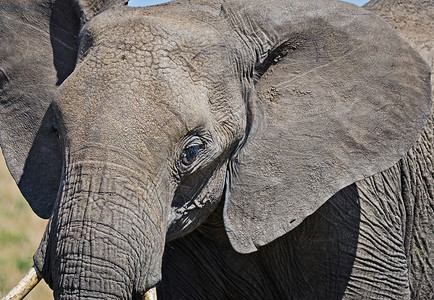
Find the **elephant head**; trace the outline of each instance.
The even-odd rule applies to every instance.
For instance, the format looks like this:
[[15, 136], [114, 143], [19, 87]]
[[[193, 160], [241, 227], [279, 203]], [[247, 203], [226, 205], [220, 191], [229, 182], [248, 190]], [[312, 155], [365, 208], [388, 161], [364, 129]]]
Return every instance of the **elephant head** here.
[[234, 249], [241, 253], [250, 253], [292, 230], [339, 190], [357, 181], [386, 169], [399, 160], [417, 140], [430, 112], [429, 69], [424, 61], [378, 17], [353, 5], [337, 1], [302, 1], [182, 0], [146, 8], [132, 8], [124, 5], [126, 1], [84, 0], [52, 0], [8, 1], [0, 3], [2, 47], [0, 51], [1, 125], [0, 140], [9, 169], [35, 213], [50, 220], [39, 248], [34, 257], [35, 264], [58, 298], [136, 298], [161, 280], [161, 260], [166, 241], [183, 236], [196, 229], [220, 203], [224, 202], [223, 217], [227, 235]]

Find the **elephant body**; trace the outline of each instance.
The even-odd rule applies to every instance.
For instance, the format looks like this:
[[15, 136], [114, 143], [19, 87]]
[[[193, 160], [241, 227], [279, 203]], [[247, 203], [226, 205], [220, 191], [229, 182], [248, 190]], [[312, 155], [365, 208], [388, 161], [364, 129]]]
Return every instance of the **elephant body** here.
[[432, 157], [432, 116], [418, 143], [394, 167], [346, 187], [335, 195], [294, 230], [251, 254], [240, 254], [233, 250], [225, 234], [221, 213], [218, 209], [208, 221], [186, 237], [168, 243], [163, 258], [163, 279], [158, 288], [158, 295], [166, 299], [268, 299], [431, 299], [433, 295], [432, 245], [433, 241], [432, 202], [433, 196]]
[[[50, 0], [6, 1], [0, 3], [0, 38], [5, 41], [0, 50], [0, 141], [10, 172], [35, 213], [50, 220], [34, 259], [35, 265], [58, 299], [138, 299], [155, 286], [160, 299], [429, 299], [434, 297], [432, 252], [433, 242], [433, 120], [429, 63], [432, 67], [431, 38], [425, 39], [421, 28], [415, 36], [404, 31], [403, 37], [411, 37], [409, 46], [381, 17], [350, 4], [334, 0], [267, 0], [181, 0], [145, 8], [128, 8], [124, 0]], [[391, 12], [394, 17], [410, 6], [429, 18], [434, 7], [430, 1], [416, 0], [404, 5], [399, 1], [374, 1], [365, 7], [378, 13]], [[432, 24], [416, 21], [415, 25], [432, 29]]]

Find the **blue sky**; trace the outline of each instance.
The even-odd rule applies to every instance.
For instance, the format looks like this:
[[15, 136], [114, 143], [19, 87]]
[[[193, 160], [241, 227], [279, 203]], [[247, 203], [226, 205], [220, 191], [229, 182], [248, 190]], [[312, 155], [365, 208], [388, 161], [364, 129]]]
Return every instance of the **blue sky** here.
[[[148, 6], [166, 2], [170, 2], [167, 0], [130, 0], [129, 3], [130, 6]], [[350, 2], [360, 6], [370, 1], [368, 0], [345, 0], [346, 2]]]

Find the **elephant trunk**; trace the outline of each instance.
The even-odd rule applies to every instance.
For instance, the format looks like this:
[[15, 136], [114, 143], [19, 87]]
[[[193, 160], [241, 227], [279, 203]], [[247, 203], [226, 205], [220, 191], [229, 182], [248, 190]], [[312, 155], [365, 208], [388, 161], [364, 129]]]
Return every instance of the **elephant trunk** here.
[[48, 284], [52, 287], [56, 299], [88, 298], [99, 299], [131, 299], [141, 296], [161, 279], [161, 264], [167, 223], [160, 218], [165, 214], [155, 191], [155, 186], [151, 183], [143, 183], [142, 179], [147, 176], [137, 174], [128, 169], [113, 165], [86, 162], [71, 166], [65, 177], [61, 196], [48, 226], [42, 242], [34, 258], [36, 264]]

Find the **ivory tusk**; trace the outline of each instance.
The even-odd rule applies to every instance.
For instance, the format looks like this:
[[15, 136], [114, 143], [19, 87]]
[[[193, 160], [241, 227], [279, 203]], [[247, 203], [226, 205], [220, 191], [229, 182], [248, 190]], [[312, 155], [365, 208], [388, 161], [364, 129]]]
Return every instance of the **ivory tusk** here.
[[156, 289], [155, 287], [151, 289], [146, 292], [145, 295], [144, 300], [157, 300], [157, 294]]
[[25, 276], [21, 280], [2, 300], [11, 300], [22, 299], [38, 284], [42, 277], [40, 275], [35, 266], [32, 266]]

